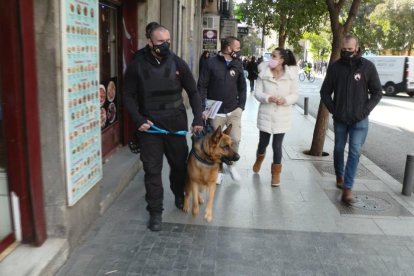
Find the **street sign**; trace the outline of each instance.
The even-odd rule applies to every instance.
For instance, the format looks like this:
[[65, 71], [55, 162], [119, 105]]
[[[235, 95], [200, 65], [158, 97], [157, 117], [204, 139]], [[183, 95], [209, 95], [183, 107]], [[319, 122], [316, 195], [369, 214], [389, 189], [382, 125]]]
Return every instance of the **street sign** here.
[[225, 38], [229, 36], [237, 36], [237, 27], [238, 21], [234, 19], [222, 19], [221, 22], [221, 28], [220, 37], [221, 39]]
[[248, 35], [249, 33], [249, 28], [247, 27], [238, 27], [238, 34], [241, 35]]
[[207, 29], [203, 30], [203, 49], [206, 50], [217, 50], [218, 46], [217, 44], [218, 42], [217, 37], [218, 39], [218, 31], [213, 29]]

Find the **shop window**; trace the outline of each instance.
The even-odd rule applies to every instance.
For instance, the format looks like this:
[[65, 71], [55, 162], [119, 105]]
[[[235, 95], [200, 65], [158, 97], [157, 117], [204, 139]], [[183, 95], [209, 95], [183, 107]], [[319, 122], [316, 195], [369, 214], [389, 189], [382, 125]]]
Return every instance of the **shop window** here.
[[102, 137], [102, 151], [104, 157], [121, 144], [121, 128], [120, 107], [122, 100], [120, 95], [122, 74], [120, 66], [122, 63], [122, 55], [120, 51], [122, 47], [120, 40], [120, 20], [119, 6], [111, 5], [102, 1], [99, 6], [100, 55], [100, 85], [99, 89], [100, 95], [100, 110]]

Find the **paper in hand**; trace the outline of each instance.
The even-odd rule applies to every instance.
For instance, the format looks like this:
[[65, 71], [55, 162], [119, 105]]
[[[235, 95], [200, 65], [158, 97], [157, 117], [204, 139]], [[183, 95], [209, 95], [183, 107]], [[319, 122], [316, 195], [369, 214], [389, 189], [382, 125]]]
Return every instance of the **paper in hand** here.
[[208, 100], [206, 102], [206, 110], [208, 111], [207, 116], [208, 118], [213, 119], [215, 118], [222, 104], [222, 101]]

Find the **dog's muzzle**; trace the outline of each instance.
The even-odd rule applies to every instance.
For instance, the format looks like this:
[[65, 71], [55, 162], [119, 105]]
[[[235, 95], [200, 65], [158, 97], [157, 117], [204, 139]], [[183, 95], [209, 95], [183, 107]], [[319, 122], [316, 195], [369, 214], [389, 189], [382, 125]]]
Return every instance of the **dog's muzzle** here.
[[223, 156], [221, 159], [222, 162], [228, 165], [229, 165], [233, 164], [231, 163], [237, 161], [240, 159], [240, 155], [237, 153], [234, 154], [234, 155], [230, 157], [226, 156], [227, 157]]

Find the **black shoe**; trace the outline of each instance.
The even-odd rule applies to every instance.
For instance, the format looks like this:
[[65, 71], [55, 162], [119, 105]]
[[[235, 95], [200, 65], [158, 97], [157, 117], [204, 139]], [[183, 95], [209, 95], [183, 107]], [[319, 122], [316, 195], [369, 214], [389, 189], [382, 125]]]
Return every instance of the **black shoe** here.
[[175, 205], [179, 210], [183, 210], [184, 204], [184, 197], [182, 196], [175, 196]]
[[150, 218], [148, 228], [152, 231], [160, 231], [162, 228], [162, 215], [158, 213], [154, 213], [156, 214], [150, 214]]

